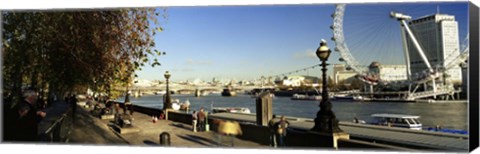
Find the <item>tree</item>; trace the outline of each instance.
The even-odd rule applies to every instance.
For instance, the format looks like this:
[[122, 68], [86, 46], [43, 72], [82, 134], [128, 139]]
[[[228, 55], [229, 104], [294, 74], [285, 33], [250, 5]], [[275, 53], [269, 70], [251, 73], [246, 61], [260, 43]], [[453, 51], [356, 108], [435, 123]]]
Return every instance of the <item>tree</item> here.
[[42, 11], [28, 12], [10, 11], [2, 13], [3, 19], [2, 55], [4, 60], [3, 70], [4, 84], [4, 90], [12, 93], [16, 98], [20, 98], [22, 88], [29, 87], [40, 89], [44, 92], [48, 91], [50, 96], [56, 95], [61, 97], [73, 92], [77, 89], [83, 89], [89, 87], [96, 91], [102, 91], [110, 93], [116, 85], [130, 83], [135, 76], [133, 72], [148, 63], [154, 66], [160, 65], [157, 57], [166, 54], [155, 49], [155, 43], [153, 38], [156, 33], [163, 30], [158, 20], [166, 17], [163, 9], [121, 9], [119, 10], [85, 11], [68, 11], [60, 12]]

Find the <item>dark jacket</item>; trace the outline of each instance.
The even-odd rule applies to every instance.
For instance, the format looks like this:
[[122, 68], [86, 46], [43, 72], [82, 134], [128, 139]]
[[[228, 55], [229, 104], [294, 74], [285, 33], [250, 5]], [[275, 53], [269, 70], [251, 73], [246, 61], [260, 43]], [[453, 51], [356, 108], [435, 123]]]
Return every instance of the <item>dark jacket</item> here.
[[38, 123], [40, 122], [41, 118], [41, 117], [37, 115], [37, 110], [36, 106], [33, 105], [24, 100], [18, 104], [17, 105], [15, 109], [16, 112], [17, 110], [17, 114], [22, 111], [28, 111], [26, 115], [22, 117], [19, 116], [21, 115], [16, 116], [17, 120], [14, 125], [15, 125], [15, 128], [12, 133], [13, 133], [15, 137], [14, 138], [15, 141], [37, 141], [38, 139]]

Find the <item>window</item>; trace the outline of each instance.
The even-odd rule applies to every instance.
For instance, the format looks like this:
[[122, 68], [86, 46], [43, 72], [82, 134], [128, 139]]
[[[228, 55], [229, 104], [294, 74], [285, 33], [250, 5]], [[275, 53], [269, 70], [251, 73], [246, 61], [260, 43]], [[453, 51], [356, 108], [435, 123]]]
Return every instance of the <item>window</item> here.
[[417, 124], [415, 120], [413, 119], [407, 119], [408, 123], [413, 124]]

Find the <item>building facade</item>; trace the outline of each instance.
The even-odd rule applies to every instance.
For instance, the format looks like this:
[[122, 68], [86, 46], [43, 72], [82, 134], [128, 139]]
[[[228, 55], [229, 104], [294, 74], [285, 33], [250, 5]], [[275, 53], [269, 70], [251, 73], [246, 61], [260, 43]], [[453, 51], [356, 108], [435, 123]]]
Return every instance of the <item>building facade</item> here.
[[380, 79], [383, 81], [391, 82], [394, 81], [398, 81], [407, 80], [406, 65], [381, 65], [380, 68]]
[[299, 75], [291, 75], [293, 76], [289, 76], [282, 78], [284, 79], [278, 79], [274, 82], [278, 85], [286, 86], [291, 87], [310, 86], [319, 86], [320, 81], [321, 82], [320, 78], [311, 76]]
[[333, 80], [334, 84], [338, 84], [343, 81], [350, 82], [355, 79], [354, 78], [358, 74], [353, 71], [349, 70], [346, 70], [346, 68], [344, 64], [334, 64], [333, 67]]
[[[416, 19], [409, 22], [409, 26], [414, 34], [424, 53], [433, 69], [447, 66], [460, 54], [458, 28], [458, 24], [454, 16], [443, 14], [436, 14], [427, 16]], [[428, 69], [427, 65], [425, 64], [410, 38], [407, 36], [407, 45], [410, 61], [410, 67], [412, 74], [424, 71]], [[462, 84], [462, 74], [460, 66], [451, 69], [446, 72], [449, 76], [446, 81], [456, 84]]]

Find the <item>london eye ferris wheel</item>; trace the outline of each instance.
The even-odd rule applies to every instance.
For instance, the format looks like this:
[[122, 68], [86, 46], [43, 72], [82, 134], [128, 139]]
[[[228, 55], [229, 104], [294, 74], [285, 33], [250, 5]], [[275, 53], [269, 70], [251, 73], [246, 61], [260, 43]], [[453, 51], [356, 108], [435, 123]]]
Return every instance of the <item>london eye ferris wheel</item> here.
[[[450, 49], [455, 51], [443, 52], [448, 54], [441, 56], [445, 58], [440, 59], [429, 54], [433, 52], [430, 47], [425, 51], [424, 46], [429, 46], [423, 41], [418, 41], [418, 36], [422, 35], [420, 30], [412, 29], [411, 21], [415, 18], [421, 18], [429, 15], [441, 13], [439, 5], [423, 4], [411, 4], [407, 5], [393, 4], [388, 5], [368, 4], [337, 4], [335, 11], [332, 15], [333, 21], [331, 28], [333, 32], [332, 39], [336, 45], [334, 50], [339, 53], [341, 57], [339, 60], [347, 66], [347, 70], [353, 71], [357, 73], [357, 78], [371, 86], [382, 85], [387, 85], [395, 87], [409, 87], [422, 84], [429, 85], [434, 93], [438, 91], [438, 85], [443, 86], [447, 84], [443, 82], [439, 82], [439, 78], [445, 77], [448, 71], [459, 67], [459, 65], [464, 66], [468, 57], [468, 33], [466, 32], [463, 23], [459, 24], [459, 35], [458, 43], [460, 44], [458, 48]], [[381, 64], [390, 65], [406, 66], [404, 79], [391, 81], [382, 79], [378, 72], [371, 69], [377, 67]], [[409, 55], [409, 49], [415, 52], [421, 58], [420, 62], [424, 64], [423, 71], [418, 71], [417, 65], [411, 66], [412, 62]], [[444, 7], [442, 11], [447, 12], [454, 8]], [[456, 18], [462, 20], [463, 15]], [[409, 88], [409, 91], [416, 92]], [[410, 70], [417, 70], [413, 72]]]

